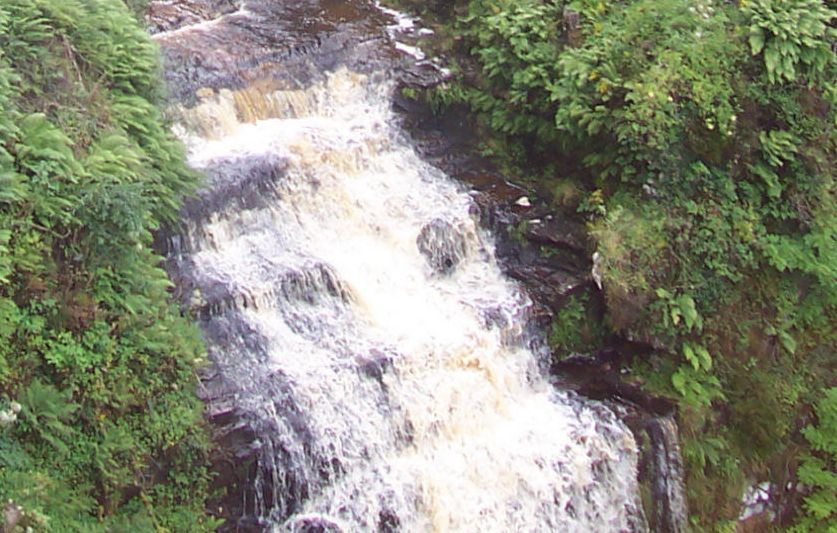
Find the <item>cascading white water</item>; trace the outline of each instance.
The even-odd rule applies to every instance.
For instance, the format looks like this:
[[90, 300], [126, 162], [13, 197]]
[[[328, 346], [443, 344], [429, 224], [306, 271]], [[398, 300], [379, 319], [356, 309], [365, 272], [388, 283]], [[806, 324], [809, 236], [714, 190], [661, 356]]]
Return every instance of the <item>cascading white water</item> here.
[[[554, 389], [546, 380], [526, 329], [529, 300], [495, 263], [492, 238], [476, 225], [468, 192], [419, 157], [399, 128], [390, 108], [392, 86], [383, 75], [361, 76], [343, 69], [305, 91], [223, 92], [205, 95], [200, 105], [181, 112], [181, 133], [190, 148], [190, 163], [210, 175], [202, 211], [191, 215], [177, 245], [177, 260], [193, 282], [192, 306], [203, 322], [214, 363], [235, 389], [236, 400], [250, 416], [260, 442], [256, 511], [270, 517], [276, 530], [300, 531], [313, 521], [350, 531], [635, 531], [645, 529], [636, 482], [637, 450], [632, 435], [607, 408]], [[242, 124], [241, 117], [263, 120]]]

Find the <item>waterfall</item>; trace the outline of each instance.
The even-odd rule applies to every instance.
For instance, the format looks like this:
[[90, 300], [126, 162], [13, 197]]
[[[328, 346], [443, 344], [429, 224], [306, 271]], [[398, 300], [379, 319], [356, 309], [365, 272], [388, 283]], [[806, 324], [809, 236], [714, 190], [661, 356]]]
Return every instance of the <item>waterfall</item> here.
[[[516, 284], [504, 276], [495, 260], [492, 237], [477, 224], [469, 191], [423, 160], [413, 148], [390, 107], [395, 84], [385, 70], [361, 73], [339, 66], [305, 86], [289, 88], [270, 82], [201, 89], [196, 100], [176, 108], [177, 131], [187, 144], [190, 164], [208, 177], [202, 192], [183, 208], [183, 227], [168, 242], [170, 262], [184, 303], [203, 328], [216, 378], [225, 388], [224, 398], [249, 428], [255, 465], [243, 507], [269, 531], [643, 531], [646, 527], [637, 488], [637, 448], [631, 433], [607, 407], [554, 388], [545, 374], [543, 357], [527, 328], [531, 302]], [[249, 12], [241, 10], [227, 17], [238, 21]], [[216, 27], [204, 24], [199, 31], [210, 32]]]

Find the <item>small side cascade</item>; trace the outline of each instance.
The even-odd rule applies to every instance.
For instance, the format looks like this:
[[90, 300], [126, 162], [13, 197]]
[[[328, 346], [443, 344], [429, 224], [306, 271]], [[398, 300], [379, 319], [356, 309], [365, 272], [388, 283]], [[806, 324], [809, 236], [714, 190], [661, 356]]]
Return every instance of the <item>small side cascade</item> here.
[[662, 533], [685, 533], [688, 529], [688, 518], [684, 482], [684, 475], [678, 428], [673, 416], [662, 416], [649, 419], [645, 427], [651, 442], [650, 480], [654, 507], [651, 519], [654, 531]]

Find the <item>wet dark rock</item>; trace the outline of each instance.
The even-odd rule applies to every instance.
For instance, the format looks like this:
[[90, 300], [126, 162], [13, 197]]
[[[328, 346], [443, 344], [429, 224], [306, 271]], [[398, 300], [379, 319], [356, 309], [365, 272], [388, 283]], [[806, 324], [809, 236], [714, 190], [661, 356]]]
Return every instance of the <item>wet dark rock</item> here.
[[676, 411], [676, 403], [668, 398], [647, 393], [639, 386], [625, 382], [620, 372], [625, 355], [616, 349], [607, 347], [593, 354], [573, 354], [553, 363], [552, 369], [553, 373], [562, 377], [562, 383], [587, 397], [604, 400], [616, 398], [628, 402], [655, 416], [671, 416]]
[[186, 198], [181, 213], [182, 219], [197, 224], [204, 223], [213, 215], [230, 214], [244, 210], [269, 207], [278, 194], [277, 185], [285, 174], [287, 162], [282, 158], [272, 153], [259, 157], [252, 156], [214, 163], [204, 186], [195, 197]]
[[294, 533], [343, 533], [343, 529], [336, 523], [328, 518], [316, 516], [307, 516], [298, 518], [286, 524], [287, 531]]
[[647, 489], [650, 499], [644, 502], [646, 517], [650, 520], [651, 531], [663, 533], [681, 533], [686, 530], [687, 515], [683, 482], [684, 475], [675, 419], [676, 402], [668, 398], [650, 394], [637, 385], [626, 383], [620, 371], [627, 355], [611, 347], [592, 354], [574, 354], [554, 364], [553, 373], [559, 377], [560, 383], [584, 396], [602, 401], [611, 406], [635, 436], [640, 450], [639, 483]]
[[[315, 302], [329, 297], [346, 303], [352, 299], [351, 293], [330, 265], [318, 262], [298, 269], [278, 269], [271, 283], [257, 288], [239, 286], [231, 280], [212, 278], [196, 280], [188, 272], [181, 280], [181, 286], [185, 291], [181, 297], [182, 305], [195, 317], [204, 322], [223, 315], [247, 309], [262, 309], [277, 300]], [[182, 261], [179, 265], [181, 272], [186, 261]], [[195, 287], [204, 287], [200, 291]]]
[[400, 530], [401, 522], [396, 513], [390, 509], [384, 509], [379, 512], [378, 529], [378, 533], [394, 533]]
[[426, 60], [421, 62], [409, 62], [400, 68], [396, 74], [397, 79], [403, 86], [422, 89], [428, 89], [434, 87], [443, 83], [451, 78], [450, 73], [444, 70], [434, 63]]
[[587, 254], [588, 241], [584, 227], [580, 224], [569, 221], [562, 217], [547, 214], [543, 219], [534, 219], [528, 218], [523, 230], [524, 237], [531, 243], [565, 249], [581, 254]]
[[[524, 342], [528, 342], [531, 338], [536, 338], [537, 334], [534, 324], [537, 324], [537, 317], [534, 310], [530, 307], [523, 308], [517, 316], [511, 316], [504, 311], [502, 306], [485, 308], [481, 312], [481, 316], [484, 326], [489, 329], [499, 329], [503, 345], [508, 346], [522, 346]], [[516, 327], [524, 323], [527, 327], [522, 328]]]
[[459, 106], [440, 115], [434, 114], [426, 103], [405, 97], [397, 90], [392, 107], [400, 113], [403, 126], [412, 138], [412, 143], [425, 160], [438, 167], [456, 179], [467, 184], [468, 179], [461, 179], [461, 174], [488, 172], [491, 165], [483, 158], [479, 157], [473, 143], [477, 139], [471, 126], [467, 108], [463, 106]]
[[422, 228], [416, 240], [417, 246], [433, 270], [439, 274], [445, 275], [450, 274], [467, 255], [468, 251], [468, 244], [465, 236], [461, 230], [448, 221], [438, 219], [434, 219]]
[[[471, 189], [474, 216], [494, 234], [497, 258], [506, 273], [522, 283], [536, 303], [535, 315], [541, 325], [548, 325], [551, 315], [560, 310], [568, 297], [590, 287], [592, 283], [589, 247], [583, 225], [566, 219], [521, 199], [527, 197], [528, 190], [508, 181], [504, 176], [492, 169], [489, 162], [470, 155], [477, 150], [471, 143], [478, 137], [460, 110], [455, 109], [447, 115], [437, 116], [416, 102], [402, 99], [396, 105], [405, 115], [405, 125], [422, 155]], [[433, 267], [445, 271], [444, 255]]]
[[[203, 372], [199, 395], [206, 405], [205, 415], [212, 425], [216, 448], [212, 461], [216, 487], [226, 489], [227, 495], [212, 505], [213, 509], [221, 508], [221, 515], [229, 521], [222, 531], [263, 531], [261, 519], [272, 508], [284, 518], [293, 513], [307, 496], [312, 480], [307, 477], [299, 451], [288, 447], [282, 436], [293, 435], [294, 442], [310, 442], [312, 438], [304, 412], [295, 402], [291, 382], [280, 370], [258, 368], [268, 360], [264, 352], [265, 340], [244, 320], [234, 313], [229, 316], [215, 317], [204, 324], [204, 331], [211, 341], [210, 359], [214, 364]], [[226, 375], [250, 376], [250, 381], [242, 380], [232, 383], [225, 381]], [[323, 472], [330, 469], [330, 458], [320, 458], [325, 465]], [[239, 365], [241, 370], [231, 371], [220, 368]], [[249, 399], [246, 404], [239, 401], [243, 396]], [[283, 413], [280, 420], [274, 413]], [[252, 354], [243, 359], [240, 354]]]
[[563, 370], [570, 371], [574, 369], [584, 370], [588, 369], [596, 371], [602, 370], [609, 371], [610, 369], [618, 366], [620, 359], [620, 355], [615, 349], [606, 348], [592, 354], [580, 353], [574, 353], [562, 359], [556, 366], [556, 370]]
[[186, 26], [215, 19], [238, 10], [242, 0], [182, 0], [176, 3], [172, 2], [152, 2], [148, 8], [145, 19], [152, 34], [174, 30]]
[[[386, 45], [387, 37], [383, 31], [384, 15], [370, 2], [329, 2], [325, 0], [300, 0], [292, 2], [277, 2], [269, 0], [247, 0], [245, 12], [227, 10], [212, 18], [211, 31], [188, 27], [207, 18], [192, 13], [213, 13], [212, 4], [223, 0], [192, 0], [184, 6], [169, 7], [163, 2], [152, 2], [149, 8], [152, 27], [168, 30], [155, 35], [162, 48], [168, 84], [173, 98], [188, 105], [194, 104], [196, 91], [203, 88], [220, 89], [241, 89], [255, 82], [271, 81], [284, 88], [299, 88], [323, 77], [325, 73], [343, 65], [362, 72], [368, 72], [392, 64], [400, 55], [391, 47]], [[168, 17], [175, 18], [175, 23], [157, 22]]]
[[[256, 329], [253, 325], [236, 313], [228, 315], [214, 316], [203, 324], [203, 330], [208, 342], [217, 347], [216, 353], [210, 352], [210, 356], [215, 366], [231, 364], [239, 364], [252, 365], [256, 363], [266, 363], [269, 359], [265, 348], [266, 342], [263, 334]], [[251, 355], [246, 361], [238, 360], [233, 357], [237, 353], [247, 353]], [[224, 383], [231, 392], [239, 389], [237, 385]], [[209, 368], [205, 372], [210, 372]]]
[[454, 141], [446, 136], [443, 131], [431, 131], [422, 137], [422, 141], [421, 150], [424, 157], [437, 158], [445, 157], [454, 147]]
[[263, 531], [264, 528], [252, 523], [241, 523], [233, 529], [228, 528], [246, 517], [253, 517], [246, 512], [243, 495], [253, 491], [250, 482], [252, 469], [256, 466], [260, 444], [246, 414], [227, 401], [221, 400], [217, 406], [209, 403], [208, 418], [212, 423], [215, 446], [211, 458], [212, 470], [215, 474], [213, 488], [226, 491], [227, 496], [213, 503], [210, 507], [218, 516], [227, 520], [228, 531]]
[[[527, 194], [526, 189], [509, 182], [499, 174], [489, 171], [465, 171], [455, 177], [472, 187], [475, 192], [474, 196], [482, 207], [488, 210], [507, 210], [513, 205], [515, 201]], [[492, 213], [486, 211], [485, 216], [490, 218]]]
[[271, 524], [265, 519], [259, 517], [245, 516], [231, 521], [232, 523], [226, 524], [222, 530], [237, 533], [265, 533], [270, 531]]
[[[298, 442], [308, 443], [314, 441], [304, 411], [297, 405], [290, 389], [292, 385], [277, 371], [258, 386], [265, 399], [263, 405], [252, 406], [244, 412], [244, 420], [258, 438], [251, 444], [258, 452], [254, 460], [249, 461], [250, 469], [247, 475], [247, 483], [243, 488], [244, 504], [240, 516], [265, 516], [270, 513], [276, 517], [283, 519], [298, 511], [311, 492], [311, 485], [333, 477], [341, 465], [334, 465], [331, 457], [317, 457], [307, 449], [299, 450], [292, 445]], [[319, 479], [309, 477], [306, 458], [311, 456], [318, 465]]]
[[372, 349], [367, 356], [359, 356], [355, 358], [360, 372], [384, 385], [383, 378], [385, 374], [393, 369], [394, 359], [393, 355], [378, 349]]
[[568, 297], [592, 286], [592, 280], [586, 275], [553, 267], [548, 264], [537, 264], [531, 265], [521, 264], [519, 265], [511, 265], [508, 270], [508, 274], [532, 289], [533, 296], [542, 301], [554, 311], [559, 311]]

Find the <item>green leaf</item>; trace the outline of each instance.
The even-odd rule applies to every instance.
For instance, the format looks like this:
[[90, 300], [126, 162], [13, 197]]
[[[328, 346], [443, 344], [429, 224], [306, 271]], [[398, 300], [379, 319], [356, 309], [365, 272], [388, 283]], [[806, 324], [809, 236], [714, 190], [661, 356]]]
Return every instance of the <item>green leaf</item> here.
[[697, 345], [694, 347], [694, 351], [697, 356], [699, 360], [700, 366], [706, 371], [710, 371], [712, 368], [712, 359], [707, 349], [701, 345]]
[[684, 343], [682, 347], [684, 357], [692, 366], [696, 370], [700, 370], [700, 361], [696, 356], [692, 347], [689, 343]]
[[686, 327], [690, 330], [697, 326], [700, 330], [702, 326], [700, 317], [697, 311], [694, 299], [690, 296], [684, 294], [679, 297], [677, 301], [680, 310], [684, 317]]
[[783, 347], [789, 354], [793, 355], [796, 351], [797, 344], [795, 340], [787, 331], [782, 330], [778, 332], [778, 337]]
[[679, 324], [682, 315], [681, 311], [677, 308], [675, 307], [671, 307], [670, 309], [670, 313], [671, 319], [673, 323], [675, 326]]
[[656, 292], [657, 297], [663, 299], [670, 299], [673, 295], [665, 289], [663, 288], [657, 288], [655, 292]]
[[769, 76], [772, 80], [779, 64], [781, 59], [777, 50], [772, 47], [766, 49], [764, 54], [765, 64]]
[[682, 369], [678, 369], [671, 377], [672, 384], [677, 392], [684, 396], [686, 395], [686, 377], [682, 371]]
[[750, 31], [749, 42], [751, 49], [752, 54], [755, 55], [759, 54], [762, 50], [764, 46], [765, 42], [765, 35], [764, 31], [760, 28], [756, 27], [752, 27]]

